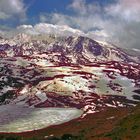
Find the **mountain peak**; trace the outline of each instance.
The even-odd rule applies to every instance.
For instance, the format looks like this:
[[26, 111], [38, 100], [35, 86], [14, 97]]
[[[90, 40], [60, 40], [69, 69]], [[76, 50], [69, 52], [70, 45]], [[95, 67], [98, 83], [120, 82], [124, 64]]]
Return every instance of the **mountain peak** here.
[[20, 43], [29, 42], [31, 38], [31, 36], [24, 33], [21, 33], [12, 38], [12, 40], [18, 42], [16, 43]]
[[[35, 35], [36, 36], [25, 34], [26, 33], [21, 33], [14, 37], [9, 40], [5, 40], [2, 44], [8, 44], [11, 46], [17, 46], [17, 52], [15, 52], [15, 48], [9, 52], [13, 54], [16, 56], [19, 55], [30, 55], [44, 53], [59, 53], [60, 55], [64, 55], [65, 59], [59, 61], [61, 62], [58, 63], [67, 63], [68, 58], [69, 59], [71, 63], [76, 63], [81, 64], [92, 63], [96, 60], [97, 61], [117, 61], [131, 63], [129, 62], [134, 62], [138, 63], [139, 61], [139, 57], [134, 56], [130, 55], [126, 52], [121, 49], [120, 49], [114, 45], [113, 47], [109, 44], [104, 44], [87, 37], [83, 36], [64, 36], [56, 36], [58, 37], [46, 35], [45, 36]], [[22, 48], [18, 47], [22, 45], [23, 46]], [[57, 60], [53, 60], [54, 62]], [[8, 53], [7, 56], [9, 55]]]

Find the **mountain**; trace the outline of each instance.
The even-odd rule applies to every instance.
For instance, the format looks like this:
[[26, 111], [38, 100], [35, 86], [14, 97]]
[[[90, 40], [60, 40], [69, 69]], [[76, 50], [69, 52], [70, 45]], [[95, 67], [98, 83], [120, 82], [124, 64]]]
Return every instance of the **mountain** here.
[[138, 54], [137, 56], [128, 54], [125, 50], [119, 48], [114, 45], [103, 42], [96, 41], [84, 36], [69, 36], [41, 35], [33, 36], [24, 34], [20, 34], [10, 39], [0, 39], [0, 102], [1, 108], [5, 105], [12, 105], [23, 106], [29, 108], [51, 108], [49, 107], [58, 108], [76, 108], [82, 111], [81, 119], [85, 117], [87, 114], [91, 114], [105, 110], [107, 108], [120, 108], [134, 106], [140, 102], [140, 63], [139, 65], [140, 58]]
[[[15, 37], [8, 40], [0, 39], [0, 44], [1, 54], [3, 58], [4, 53], [6, 57], [9, 56], [33, 56], [36, 54], [48, 54], [52, 55], [53, 53], [53, 57], [50, 59], [53, 59], [54, 55], [58, 58], [59, 63], [78, 64], [88, 64], [92, 63], [96, 61], [114, 61], [125, 62], [130, 63], [130, 62], [134, 63], [138, 63], [140, 59], [139, 60], [139, 56], [132, 55], [128, 54], [123, 50], [113, 45], [102, 42], [98, 42], [87, 37], [78, 36], [62, 37], [56, 37], [52, 35], [48, 36], [31, 36], [24, 34], [20, 34], [16, 36]], [[54, 62], [56, 61], [54, 60], [50, 60]]]
[[4, 39], [1, 37], [0, 35], [0, 39]]

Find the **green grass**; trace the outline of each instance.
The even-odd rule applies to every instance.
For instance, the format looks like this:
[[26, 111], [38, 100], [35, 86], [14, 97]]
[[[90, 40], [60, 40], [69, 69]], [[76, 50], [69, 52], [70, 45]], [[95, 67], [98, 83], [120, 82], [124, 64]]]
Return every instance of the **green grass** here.
[[79, 136], [74, 136], [70, 134], [65, 134], [59, 138], [53, 137], [55, 138], [51, 138], [48, 140], [85, 140], [83, 137]]
[[104, 134], [105, 137], [109, 137], [113, 139], [111, 140], [124, 140], [122, 139], [135, 140], [139, 135], [140, 137], [140, 110], [136, 110], [130, 114], [122, 119], [112, 131], [106, 134]]
[[[57, 137], [51, 137], [47, 139], [49, 140], [86, 140], [81, 136], [74, 136], [71, 134], [65, 134], [59, 138]], [[39, 139], [39, 137], [25, 138], [21, 137], [17, 136], [19, 137], [15, 136], [6, 136], [2, 135], [4, 136], [0, 136], [0, 140], [43, 140], [43, 136], [42, 138], [40, 137]]]

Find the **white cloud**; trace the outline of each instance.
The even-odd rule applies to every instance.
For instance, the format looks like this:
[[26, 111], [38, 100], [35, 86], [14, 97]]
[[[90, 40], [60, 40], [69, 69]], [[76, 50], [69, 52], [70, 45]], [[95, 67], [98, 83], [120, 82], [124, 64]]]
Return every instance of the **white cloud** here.
[[113, 4], [107, 7], [106, 8], [106, 14], [110, 16], [112, 16], [107, 20], [107, 24], [104, 24], [104, 28], [109, 36], [111, 38], [109, 38], [112, 42], [112, 40], [122, 47], [128, 48], [126, 47], [132, 48], [136, 48], [140, 49], [140, 12], [140, 1], [138, 0], [120, 0], [115, 4]]
[[[76, 34], [89, 35], [87, 36], [92, 37], [95, 39], [101, 40], [108, 41], [117, 45], [121, 47], [128, 48], [133, 48], [140, 49], [140, 1], [138, 0], [116, 0], [116, 2], [102, 7], [98, 4], [92, 3], [88, 4], [86, 0], [73, 0], [73, 2], [68, 6], [68, 10], [71, 10], [76, 13], [73, 15], [67, 15], [60, 13], [54, 13], [50, 14], [46, 13], [40, 15], [40, 19], [41, 23], [36, 24], [35, 26], [29, 25], [24, 25], [17, 27], [17, 32], [24, 32], [32, 34], [37, 34], [42, 33], [46, 34], [50, 33], [59, 34], [64, 34], [68, 35], [76, 33]], [[25, 15], [25, 7], [22, 0], [1, 0], [0, 2], [0, 19], [8, 18], [14, 15]], [[8, 5], [5, 5], [8, 1], [9, 5], [7, 9], [1, 8], [1, 7], [5, 7]], [[72, 27], [77, 29], [77, 30], [70, 28]], [[15, 5], [14, 2], [12, 5], [12, 1], [15, 1]], [[46, 24], [48, 23], [46, 22], [50, 23], [52, 24]]]
[[7, 14], [1, 11], [0, 14], [0, 19], [4, 20], [9, 18], [10, 16]]
[[43, 15], [44, 22], [45, 21], [48, 21], [48, 17], [51, 23], [61, 25], [69, 25], [69, 26], [77, 28], [85, 32], [90, 36], [95, 38], [96, 39], [100, 39], [108, 41], [113, 43], [121, 47], [128, 48], [126, 47], [132, 48], [136, 48], [140, 49], [140, 1], [138, 0], [119, 0], [114, 3], [112, 3], [103, 7], [99, 6], [99, 5], [94, 3], [90, 3], [90, 4], [86, 3], [86, 0], [74, 0], [72, 1], [74, 2], [67, 7], [72, 9], [75, 13], [75, 15], [68, 16], [63, 14], [55, 13], [50, 15], [46, 15], [46, 20], [45, 19], [45, 15]]
[[94, 13], [97, 12], [95, 13], [100, 12], [101, 8], [98, 3], [92, 3], [88, 4], [87, 5], [86, 0], [80, 0], [76, 1], [78, 0], [73, 0], [72, 5], [71, 3], [68, 7], [75, 11], [76, 12], [81, 15], [87, 15], [91, 13], [92, 13], [96, 14]]
[[140, 1], [138, 0], [132, 0], [134, 1], [130, 0], [119, 0], [117, 4], [112, 5], [106, 8], [106, 10], [109, 14], [110, 12], [110, 15], [121, 18], [122, 20], [126, 20], [127, 22], [132, 21], [140, 21]]
[[95, 31], [90, 31], [85, 35], [91, 38], [93, 38], [100, 41], [107, 41], [108, 39], [108, 35], [104, 30], [98, 31], [99, 30]]
[[37, 24], [35, 26], [29, 25], [21, 25], [17, 27], [17, 31], [18, 33], [23, 32], [29, 34], [35, 35], [36, 34], [48, 34], [63, 35], [61, 36], [66, 35], [82, 35], [83, 33], [83, 35], [85, 34], [81, 31], [77, 29], [74, 29], [66, 25], [60, 26], [62, 25], [56, 25], [44, 23], [41, 23]]
[[21, 25], [16, 28], [18, 29], [32, 29], [34, 27], [31, 25]]
[[25, 6], [23, 2], [23, 0], [0, 0], [0, 20], [4, 20], [6, 19], [15, 17], [15, 16], [21, 19], [21, 20], [25, 19], [25, 14], [26, 16], [25, 12], [26, 12]]
[[69, 4], [69, 8], [71, 8], [77, 12], [79, 13], [80, 10], [82, 12], [79, 14], [84, 14], [82, 15], [86, 14], [88, 9], [86, 8], [85, 3], [87, 1], [83, 0], [75, 1], [77, 0], [73, 1], [73, 2], [70, 6]]

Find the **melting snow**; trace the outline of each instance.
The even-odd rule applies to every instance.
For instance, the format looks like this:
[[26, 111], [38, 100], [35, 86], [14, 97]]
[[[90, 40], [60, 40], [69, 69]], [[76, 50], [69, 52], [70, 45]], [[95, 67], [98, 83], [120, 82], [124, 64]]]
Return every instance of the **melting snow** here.
[[19, 132], [30, 131], [44, 128], [49, 126], [52, 125], [60, 124], [76, 118], [80, 117], [82, 113], [82, 111], [74, 108], [27, 108], [22, 106], [12, 105], [13, 106], [7, 105], [3, 105], [1, 106], [0, 107], [0, 132]]
[[36, 94], [37, 97], [43, 102], [47, 100], [47, 98], [46, 93], [40, 91], [39, 90]]

